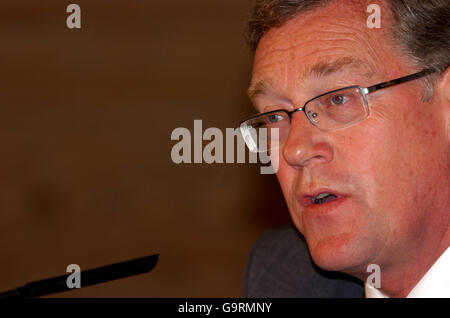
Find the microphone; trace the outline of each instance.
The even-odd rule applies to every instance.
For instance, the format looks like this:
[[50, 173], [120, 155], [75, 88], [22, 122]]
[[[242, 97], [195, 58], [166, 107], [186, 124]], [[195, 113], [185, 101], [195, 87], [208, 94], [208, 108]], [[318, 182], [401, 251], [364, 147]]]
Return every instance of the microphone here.
[[[81, 287], [89, 286], [118, 279], [150, 272], [156, 265], [159, 259], [159, 254], [156, 254], [149, 256], [92, 269], [79, 272], [81, 280]], [[0, 299], [23, 297], [37, 297], [65, 291], [74, 290], [67, 286], [67, 282], [68, 274], [56, 277], [28, 283], [21, 287], [15, 289], [0, 293]]]

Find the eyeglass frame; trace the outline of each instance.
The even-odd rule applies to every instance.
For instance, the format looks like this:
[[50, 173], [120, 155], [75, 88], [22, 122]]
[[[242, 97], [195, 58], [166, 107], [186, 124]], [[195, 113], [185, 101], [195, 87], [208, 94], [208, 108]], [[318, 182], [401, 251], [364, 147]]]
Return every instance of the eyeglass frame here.
[[[329, 94], [343, 90], [353, 88], [358, 89], [362, 96], [364, 100], [366, 107], [368, 107], [367, 95], [378, 90], [390, 87], [424, 77], [431, 74], [436, 71], [432, 69], [425, 69], [421, 71], [402, 77], [388, 81], [379, 83], [365, 88], [363, 88], [358, 85], [347, 86], [337, 89], [330, 91], [324, 93], [314, 97], [305, 102], [303, 106], [295, 109], [291, 111], [284, 109], [279, 109], [263, 113], [258, 114], [247, 118], [240, 123], [239, 128], [246, 122], [252, 119], [259, 117], [263, 117], [268, 115], [272, 113], [281, 112], [288, 114], [289, 120], [289, 128], [292, 121], [293, 114], [299, 111], [303, 111], [309, 122], [314, 126], [321, 130], [325, 130], [316, 125], [308, 116], [306, 112], [306, 108], [307, 104], [314, 100]], [[371, 110], [367, 109], [367, 117], [358, 122], [354, 123], [355, 125], [368, 118]], [[348, 126], [334, 129], [328, 129], [328, 131], [336, 130], [338, 129], [347, 128]]]

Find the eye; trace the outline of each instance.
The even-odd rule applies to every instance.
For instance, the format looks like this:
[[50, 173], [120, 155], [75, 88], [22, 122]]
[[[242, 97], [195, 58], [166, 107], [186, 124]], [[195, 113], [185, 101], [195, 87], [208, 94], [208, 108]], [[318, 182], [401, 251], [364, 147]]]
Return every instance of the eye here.
[[341, 105], [345, 103], [348, 99], [347, 97], [342, 94], [331, 95], [330, 100], [332, 105]]
[[282, 120], [284, 118], [281, 115], [277, 114], [269, 114], [268, 116], [267, 114], [267, 119], [269, 123], [276, 123]]

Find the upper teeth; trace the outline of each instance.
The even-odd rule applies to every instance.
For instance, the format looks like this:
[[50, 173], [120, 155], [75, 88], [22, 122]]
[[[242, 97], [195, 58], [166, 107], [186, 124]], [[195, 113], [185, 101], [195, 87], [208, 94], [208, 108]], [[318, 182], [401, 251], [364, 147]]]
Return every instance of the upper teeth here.
[[325, 193], [322, 193], [315, 197], [317, 199], [322, 199], [332, 194], [328, 193], [324, 192]]

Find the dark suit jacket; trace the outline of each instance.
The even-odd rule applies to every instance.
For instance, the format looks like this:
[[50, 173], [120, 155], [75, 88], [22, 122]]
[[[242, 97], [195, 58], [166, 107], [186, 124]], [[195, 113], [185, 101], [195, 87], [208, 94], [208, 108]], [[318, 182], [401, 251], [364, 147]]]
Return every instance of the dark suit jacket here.
[[317, 267], [312, 261], [305, 240], [293, 225], [283, 228], [266, 232], [257, 241], [250, 253], [245, 270], [243, 284], [243, 291], [244, 297], [259, 298], [271, 297], [276, 298], [309, 298], [313, 297], [318, 298], [343, 297], [345, 298], [364, 297], [364, 286], [362, 281], [342, 273], [325, 271]]

